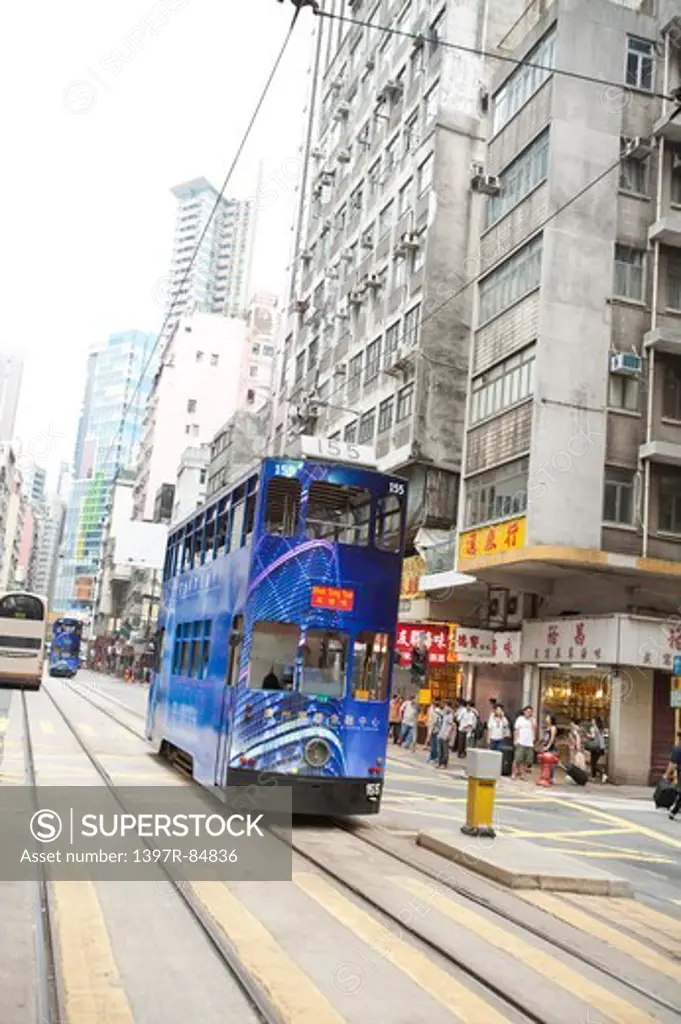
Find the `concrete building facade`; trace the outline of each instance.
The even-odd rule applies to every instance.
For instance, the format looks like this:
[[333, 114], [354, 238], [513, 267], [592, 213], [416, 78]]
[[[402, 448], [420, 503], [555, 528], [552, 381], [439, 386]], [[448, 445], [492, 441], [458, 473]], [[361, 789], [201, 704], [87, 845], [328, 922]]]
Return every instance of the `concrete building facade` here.
[[206, 496], [207, 476], [210, 457], [210, 448], [207, 444], [196, 447], [189, 447], [183, 452], [177, 472], [177, 478], [174, 493], [174, 501], [172, 521], [176, 522], [184, 518], [203, 504]]
[[0, 351], [0, 441], [10, 441], [14, 440], [16, 417], [23, 373], [23, 359], [19, 353], [7, 351]]

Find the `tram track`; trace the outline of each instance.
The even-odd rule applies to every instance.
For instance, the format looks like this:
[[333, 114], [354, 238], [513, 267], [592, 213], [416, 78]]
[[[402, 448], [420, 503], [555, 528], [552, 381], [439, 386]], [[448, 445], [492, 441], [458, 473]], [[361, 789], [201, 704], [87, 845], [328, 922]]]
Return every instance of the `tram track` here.
[[[178, 883], [162, 863], [158, 861], [158, 867], [164, 876], [165, 880], [188, 910], [203, 935], [209, 942], [241, 991], [254, 1014], [263, 1024], [283, 1024], [282, 1017], [266, 993], [247, 971], [222, 931], [202, 903], [193, 893], [190, 886]], [[61, 706], [48, 689], [44, 688], [45, 694], [114, 799], [124, 813], [128, 813], [128, 809], [120, 798], [118, 788], [107, 770]], [[45, 1017], [46, 1024], [60, 1024], [66, 1017]], [[112, 715], [107, 715], [136, 736], [142, 736]], [[92, 705], [107, 714], [96, 702], [90, 701]], [[146, 847], [152, 851], [152, 845], [142, 840]], [[25, 724], [29, 726], [27, 710]]]
[[[38, 1003], [38, 1018], [42, 1024], [59, 1024], [66, 1019], [62, 1011], [62, 1000], [59, 985], [52, 909], [50, 899], [49, 882], [43, 865], [39, 865], [35, 897], [36, 956], [38, 981], [37, 995]], [[26, 782], [32, 791], [34, 810], [39, 810], [39, 802], [37, 798], [37, 780], [29, 712], [25, 692], [21, 690], [22, 728]]]
[[[334, 828], [353, 837], [356, 841], [373, 849], [403, 866], [422, 875], [428, 882], [437, 882], [438, 886], [448, 889], [508, 924], [519, 927], [539, 940], [602, 975], [659, 1008], [681, 1017], [681, 1007], [670, 1002], [660, 995], [611, 969], [604, 961], [596, 961], [577, 946], [548, 932], [525, 918], [521, 919], [462, 884], [457, 884], [450, 876], [443, 880], [442, 874], [422, 863], [418, 863], [392, 848], [377, 836], [369, 836], [365, 828], [362, 835], [353, 823], [341, 818], [330, 819]], [[317, 858], [297, 840], [292, 832], [291, 843], [294, 852], [328, 878], [371, 908], [373, 912], [390, 921], [418, 943], [426, 947], [458, 972], [467, 976], [533, 1024], [546, 1024], [546, 1018], [534, 1013], [495, 984], [488, 975], [473, 968], [469, 964], [427, 937], [417, 928], [412, 927], [338, 872], [329, 866], [328, 861]], [[108, 710], [78, 691], [80, 696], [107, 717], [138, 738], [145, 739], [143, 735]], [[128, 712], [143, 719], [139, 713], [126, 705]]]

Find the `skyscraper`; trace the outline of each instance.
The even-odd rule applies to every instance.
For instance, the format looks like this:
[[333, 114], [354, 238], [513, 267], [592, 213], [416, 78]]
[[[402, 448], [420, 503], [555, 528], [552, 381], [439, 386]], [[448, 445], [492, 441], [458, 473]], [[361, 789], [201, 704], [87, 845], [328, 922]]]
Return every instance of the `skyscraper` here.
[[3, 350], [0, 354], [0, 440], [12, 440], [14, 433], [15, 423], [23, 369], [23, 360], [19, 354]]
[[56, 610], [90, 614], [92, 607], [95, 580], [101, 555], [102, 529], [112, 484], [117, 471], [134, 463], [145, 407], [155, 372], [157, 360], [153, 350], [157, 339], [154, 335], [133, 330], [112, 335], [105, 346], [89, 353], [83, 406], [74, 455], [73, 477], [70, 490], [55, 603]]
[[194, 251], [218, 199], [219, 192], [204, 178], [198, 178], [176, 186], [171, 191], [178, 201], [172, 259], [170, 267], [167, 308], [177, 294], [168, 332], [184, 312], [206, 312], [236, 317], [244, 312], [248, 296], [255, 221], [254, 203], [250, 200], [221, 199], [186, 280], [182, 283]]

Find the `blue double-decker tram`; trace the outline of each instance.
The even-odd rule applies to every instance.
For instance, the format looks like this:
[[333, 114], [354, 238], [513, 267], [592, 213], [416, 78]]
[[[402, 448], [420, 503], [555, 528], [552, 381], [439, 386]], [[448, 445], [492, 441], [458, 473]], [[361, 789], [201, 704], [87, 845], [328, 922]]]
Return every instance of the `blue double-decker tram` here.
[[359, 466], [318, 459], [267, 459], [234, 487], [220, 493], [170, 533], [166, 555], [155, 672], [149, 698], [147, 734], [158, 750], [186, 764], [196, 780], [208, 785], [251, 785], [268, 780], [291, 786], [294, 814], [367, 814], [379, 810], [385, 763], [390, 685], [399, 596], [407, 494], [406, 481]]
[[80, 654], [82, 639], [83, 623], [77, 619], [61, 618], [56, 620], [53, 624], [49, 666], [49, 674], [53, 677], [74, 678], [80, 666]]

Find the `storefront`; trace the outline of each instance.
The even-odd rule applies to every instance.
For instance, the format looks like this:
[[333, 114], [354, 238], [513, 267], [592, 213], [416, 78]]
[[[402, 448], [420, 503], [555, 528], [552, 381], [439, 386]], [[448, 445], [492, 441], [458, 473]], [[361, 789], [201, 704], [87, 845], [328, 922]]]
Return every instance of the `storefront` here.
[[470, 696], [482, 717], [486, 718], [490, 709], [490, 703], [493, 698], [503, 704], [510, 717], [514, 716], [520, 708], [522, 697], [523, 669], [520, 663], [520, 630], [502, 632], [458, 626], [455, 639], [457, 663], [471, 667], [471, 681]]
[[438, 622], [410, 623], [400, 622], [397, 629], [395, 666], [393, 674], [393, 693], [417, 698], [419, 705], [419, 742], [424, 738], [428, 706], [435, 700], [455, 700], [463, 691], [463, 666], [456, 662], [452, 637], [457, 632], [454, 624]]

